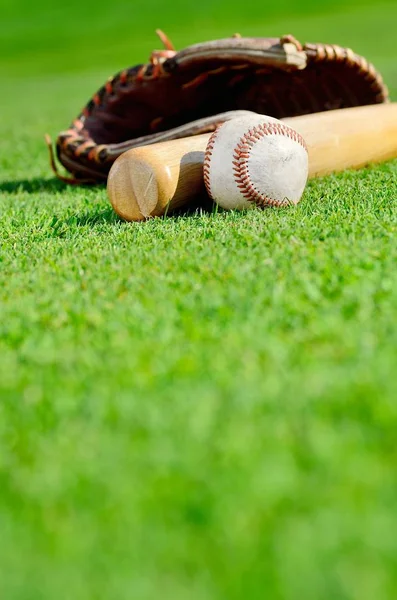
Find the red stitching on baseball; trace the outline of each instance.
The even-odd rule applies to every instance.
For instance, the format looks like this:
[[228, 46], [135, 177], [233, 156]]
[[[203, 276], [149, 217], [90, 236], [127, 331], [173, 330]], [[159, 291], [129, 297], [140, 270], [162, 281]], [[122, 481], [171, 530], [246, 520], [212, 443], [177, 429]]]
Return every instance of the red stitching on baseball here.
[[276, 200], [264, 194], [254, 186], [250, 176], [248, 162], [253, 146], [265, 136], [274, 134], [283, 135], [297, 142], [307, 151], [307, 147], [305, 141], [299, 133], [287, 126], [281, 123], [262, 123], [250, 129], [241, 138], [234, 150], [233, 159], [233, 169], [235, 181], [243, 196], [249, 201], [253, 201], [260, 207], [268, 206], [277, 207], [286, 206], [291, 203], [285, 200], [281, 201]]
[[210, 163], [212, 154], [219, 127], [211, 134], [206, 148], [203, 166], [203, 176], [206, 189], [209, 196], [213, 199], [211, 191], [210, 180]]

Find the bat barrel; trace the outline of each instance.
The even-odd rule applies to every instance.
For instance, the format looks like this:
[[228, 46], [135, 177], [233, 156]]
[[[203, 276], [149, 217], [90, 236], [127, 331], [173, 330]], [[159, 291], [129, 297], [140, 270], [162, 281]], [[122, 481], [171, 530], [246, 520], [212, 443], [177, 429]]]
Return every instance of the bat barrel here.
[[107, 187], [109, 198], [114, 209], [124, 219], [137, 221], [146, 219], [151, 216], [160, 216], [164, 214], [186, 204], [187, 200], [191, 200], [205, 192], [203, 177], [203, 168], [204, 154], [209, 135], [205, 134], [197, 136], [135, 148], [124, 153], [115, 161], [109, 173]]

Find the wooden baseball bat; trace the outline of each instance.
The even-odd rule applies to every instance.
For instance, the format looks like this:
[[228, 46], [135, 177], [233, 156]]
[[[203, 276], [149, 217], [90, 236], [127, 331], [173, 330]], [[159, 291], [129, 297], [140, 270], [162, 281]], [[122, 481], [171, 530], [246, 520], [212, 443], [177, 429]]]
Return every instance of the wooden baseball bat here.
[[[161, 216], [178, 208], [205, 192], [203, 177], [203, 166], [204, 154], [210, 133], [131, 149], [117, 158], [109, 173], [107, 188], [109, 197], [114, 210], [124, 219], [132, 221], [143, 220], [151, 216]], [[316, 177], [348, 169], [359, 168], [371, 163], [380, 162], [397, 157], [397, 102], [335, 110], [283, 119], [284, 123], [298, 131], [307, 142], [309, 157], [309, 177]]]

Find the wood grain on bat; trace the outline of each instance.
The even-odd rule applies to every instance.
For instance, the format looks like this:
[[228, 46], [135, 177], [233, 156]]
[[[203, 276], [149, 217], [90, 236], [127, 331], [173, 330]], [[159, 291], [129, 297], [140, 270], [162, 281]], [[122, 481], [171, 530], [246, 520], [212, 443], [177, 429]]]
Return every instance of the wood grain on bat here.
[[307, 143], [309, 155], [309, 177], [315, 177], [345, 170], [359, 168], [372, 163], [376, 163], [397, 157], [397, 103], [375, 105], [330, 111], [286, 119], [282, 120], [300, 133]]

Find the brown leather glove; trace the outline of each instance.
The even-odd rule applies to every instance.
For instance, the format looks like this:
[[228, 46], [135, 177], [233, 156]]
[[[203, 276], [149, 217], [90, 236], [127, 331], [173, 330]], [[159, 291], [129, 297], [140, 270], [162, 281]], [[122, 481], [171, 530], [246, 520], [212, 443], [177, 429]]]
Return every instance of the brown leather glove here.
[[[149, 63], [125, 69], [109, 79], [95, 94], [69, 128], [58, 135], [56, 149], [59, 160], [74, 177], [68, 178], [57, 175], [68, 183], [94, 183], [105, 181], [112, 163], [123, 152], [134, 147], [211, 131], [219, 124], [237, 115], [241, 111], [251, 111], [280, 118], [340, 108], [388, 102], [388, 93], [381, 76], [367, 60], [348, 49], [333, 45], [319, 44], [301, 44], [290, 35], [280, 38], [244, 38], [239, 36], [197, 44], [177, 52], [163, 33], [158, 31], [166, 50], [152, 52]], [[51, 148], [53, 170], [57, 171]]]

